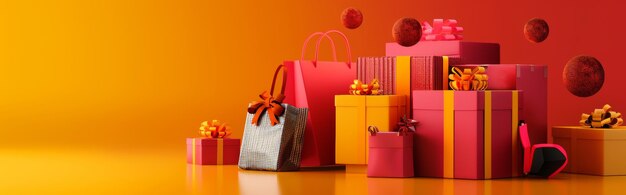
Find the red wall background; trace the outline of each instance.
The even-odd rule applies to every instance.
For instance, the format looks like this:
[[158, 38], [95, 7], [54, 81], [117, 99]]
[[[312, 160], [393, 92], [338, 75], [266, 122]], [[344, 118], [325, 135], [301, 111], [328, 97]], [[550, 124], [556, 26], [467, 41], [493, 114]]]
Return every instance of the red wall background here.
[[[467, 41], [497, 42], [501, 44], [502, 63], [529, 63], [549, 65], [549, 120], [551, 125], [576, 125], [580, 114], [609, 103], [618, 111], [626, 110], [621, 79], [626, 69], [622, 61], [625, 28], [621, 23], [624, 18], [624, 4], [616, 0], [572, 1], [547, 1], [543, 0], [509, 1], [494, 0], [478, 1], [428, 0], [368, 1], [345, 0], [287, 1], [133, 1], [116, 0], [100, 2], [67, 0], [56, 2], [17, 1], [4, 3], [0, 8], [0, 88], [2, 92], [0, 103], [1, 145], [5, 147], [39, 146], [52, 147], [174, 148], [183, 150], [185, 137], [195, 136], [201, 120], [219, 119], [232, 125], [235, 137], [241, 137], [247, 103], [269, 87], [273, 68], [284, 60], [298, 58], [303, 40], [312, 32], [338, 28], [348, 35], [352, 44], [353, 56], [384, 56], [384, 43], [392, 41], [391, 28], [397, 18], [413, 17], [419, 20], [431, 20], [435, 18], [456, 18], [465, 29], [464, 36]], [[603, 65], [606, 73], [604, 87], [593, 97], [581, 98], [571, 95], [562, 85], [562, 69], [570, 58], [582, 54], [595, 56]], [[544, 43], [536, 44], [525, 41], [522, 30], [525, 22], [534, 17], [544, 18], [550, 24], [550, 35]], [[343, 9], [350, 6], [357, 7], [363, 12], [365, 22], [354, 31], [343, 28], [339, 19]], [[328, 50], [324, 50], [323, 58], [329, 59]]]

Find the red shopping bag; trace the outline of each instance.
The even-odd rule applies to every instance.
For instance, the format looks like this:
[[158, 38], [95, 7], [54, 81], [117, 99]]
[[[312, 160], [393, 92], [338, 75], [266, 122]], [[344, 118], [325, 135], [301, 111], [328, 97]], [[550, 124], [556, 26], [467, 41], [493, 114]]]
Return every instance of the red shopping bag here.
[[[335, 124], [334, 95], [348, 94], [348, 87], [356, 77], [356, 66], [352, 61], [349, 42], [346, 36], [339, 31], [331, 30], [324, 33], [318, 32], [311, 35], [305, 40], [302, 50], [302, 55], [300, 60], [285, 61], [284, 64], [289, 70], [285, 94], [286, 98], [283, 102], [297, 107], [309, 109], [302, 153], [301, 166], [318, 166], [331, 165], [335, 164]], [[347, 62], [340, 62], [336, 60], [336, 56], [334, 43], [329, 35], [332, 33], [338, 34], [344, 39], [348, 58]], [[324, 37], [330, 39], [334, 61], [318, 61], [318, 55], [320, 43]], [[316, 47], [314, 60], [304, 60], [304, 56], [307, 44], [313, 38], [318, 36]]]

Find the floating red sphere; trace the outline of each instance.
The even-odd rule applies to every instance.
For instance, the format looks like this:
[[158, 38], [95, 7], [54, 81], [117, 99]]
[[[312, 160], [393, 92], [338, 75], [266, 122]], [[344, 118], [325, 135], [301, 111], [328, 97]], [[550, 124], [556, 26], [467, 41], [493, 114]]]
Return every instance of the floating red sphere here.
[[524, 29], [524, 34], [527, 40], [531, 42], [538, 43], [542, 42], [548, 37], [549, 33], [549, 27], [547, 23], [544, 19], [538, 18], [533, 18], [525, 24]]
[[601, 63], [595, 58], [591, 56], [576, 56], [568, 61], [563, 71], [563, 81], [565, 86], [570, 93], [579, 97], [587, 97], [591, 96], [595, 94], [602, 88], [604, 81], [604, 70]]
[[349, 29], [355, 29], [359, 27], [362, 24], [363, 20], [363, 16], [360, 10], [350, 7], [344, 10], [341, 15], [341, 19], [344, 26]]
[[418, 43], [422, 36], [422, 29], [421, 25], [419, 21], [413, 18], [402, 18], [397, 20], [394, 25], [392, 31], [392, 35], [395, 41], [399, 44], [406, 47], [412, 46]]

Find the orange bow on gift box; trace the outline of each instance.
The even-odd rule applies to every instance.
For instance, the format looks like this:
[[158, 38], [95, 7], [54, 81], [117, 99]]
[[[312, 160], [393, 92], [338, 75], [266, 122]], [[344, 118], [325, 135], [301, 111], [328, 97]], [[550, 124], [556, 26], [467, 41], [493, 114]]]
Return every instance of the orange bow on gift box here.
[[466, 68], [462, 72], [460, 68], [455, 67], [451, 70], [453, 74], [448, 75], [450, 80], [449, 84], [450, 88], [454, 90], [485, 90], [488, 85], [487, 81], [488, 79], [485, 73], [485, 67], [476, 67], [472, 69]]
[[224, 123], [219, 122], [221, 121], [216, 120], [212, 120], [210, 124], [207, 120], [203, 122], [202, 121], [199, 133], [203, 136], [213, 138], [224, 138], [230, 135], [232, 133], [229, 131], [229, 127]]
[[609, 111], [611, 106], [607, 104], [601, 109], [596, 109], [590, 114], [592, 115], [583, 113], [581, 116], [580, 124], [583, 126], [589, 126], [593, 128], [612, 128], [620, 126], [623, 122], [623, 119], [621, 117], [621, 113], [612, 111]]
[[252, 102], [250, 107], [248, 108], [248, 112], [255, 115], [252, 120], [252, 124], [258, 125], [258, 120], [266, 109], [269, 115], [272, 127], [273, 126], [279, 123], [278, 117], [282, 116], [284, 112], [284, 108], [281, 104], [285, 97], [283, 94], [279, 94], [277, 97], [273, 97], [267, 90], [258, 96], [263, 100], [261, 101], [256, 101]]
[[373, 79], [371, 83], [369, 84], [364, 84], [359, 80], [354, 80], [354, 84], [350, 84], [350, 91], [349, 91], [351, 95], [377, 95], [382, 94], [382, 90], [379, 89], [380, 87], [379, 81], [377, 79]]

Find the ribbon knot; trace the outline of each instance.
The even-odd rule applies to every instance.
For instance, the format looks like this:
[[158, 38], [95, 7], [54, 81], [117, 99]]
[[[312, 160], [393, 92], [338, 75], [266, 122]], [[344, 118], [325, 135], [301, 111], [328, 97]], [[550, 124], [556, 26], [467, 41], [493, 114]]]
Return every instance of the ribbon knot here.
[[485, 90], [488, 85], [488, 81], [487, 83], [488, 78], [485, 72], [485, 68], [480, 66], [472, 69], [466, 68], [461, 71], [461, 69], [456, 67], [452, 68], [452, 74], [449, 75], [450, 82], [449, 83], [450, 88], [454, 90]]
[[423, 35], [420, 40], [432, 41], [447, 40], [461, 40], [464, 38], [461, 34], [463, 31], [463, 27], [457, 27], [458, 21], [454, 19], [434, 19], [432, 27], [428, 22], [423, 22], [422, 27]]
[[224, 123], [219, 122], [221, 121], [216, 120], [212, 120], [210, 124], [207, 120], [203, 122], [202, 121], [199, 133], [203, 136], [213, 138], [224, 138], [230, 135], [232, 133], [229, 131], [229, 127]]
[[382, 94], [382, 90], [380, 90], [380, 84], [378, 80], [379, 79], [373, 79], [371, 83], [369, 84], [365, 84], [361, 82], [361, 81], [357, 79], [358, 80], [354, 80], [354, 84], [351, 84], [350, 87], [349, 93], [352, 95], [378, 95]]
[[254, 114], [254, 116], [252, 120], [252, 124], [258, 126], [258, 121], [263, 114], [264, 114], [266, 110], [269, 115], [272, 127], [280, 122], [278, 117], [282, 116], [284, 112], [284, 108], [281, 104], [284, 98], [284, 95], [280, 94], [276, 97], [273, 97], [267, 90], [258, 96], [263, 100], [259, 101], [253, 101], [249, 107], [248, 110], [249, 113]]
[[613, 111], [610, 111], [611, 107], [609, 104], [605, 104], [602, 109], [596, 109], [590, 114], [582, 113], [580, 123], [583, 126], [589, 126], [593, 128], [614, 128], [619, 126], [624, 123], [621, 117], [621, 113]]
[[398, 127], [398, 133], [402, 135], [412, 131], [413, 132], [417, 131], [416, 130], [416, 127], [418, 123], [416, 120], [412, 119], [408, 119], [406, 115], [404, 115], [401, 119], [401, 121], [397, 123]]

